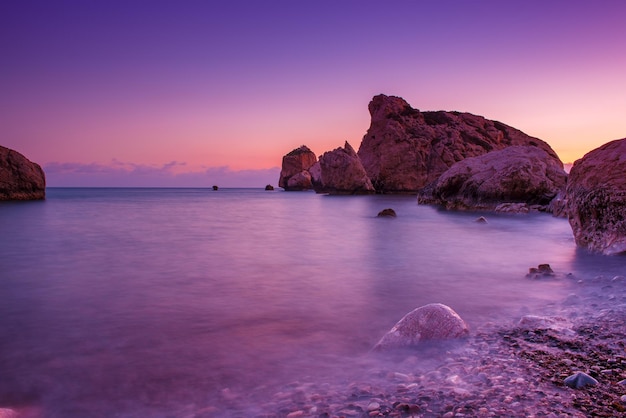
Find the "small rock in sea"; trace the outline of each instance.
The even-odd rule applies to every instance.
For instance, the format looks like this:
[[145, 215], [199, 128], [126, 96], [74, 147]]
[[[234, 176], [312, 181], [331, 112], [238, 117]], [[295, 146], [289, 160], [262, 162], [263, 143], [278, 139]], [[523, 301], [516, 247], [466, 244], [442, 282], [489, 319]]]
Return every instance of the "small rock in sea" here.
[[572, 375], [566, 378], [563, 382], [569, 387], [577, 389], [582, 388], [589, 385], [597, 385], [598, 381], [584, 372], [577, 372]]
[[395, 211], [394, 210], [390, 208], [385, 208], [387, 209], [384, 209], [378, 213], [377, 217], [395, 217], [397, 216]]
[[212, 188], [215, 192], [216, 191], [220, 188], [216, 185], [213, 185]]
[[554, 272], [549, 264], [539, 264], [537, 268], [533, 267], [529, 268], [529, 272], [526, 277], [536, 278], [542, 277], [549, 277], [554, 276]]
[[274, 189], [275, 188], [271, 185], [269, 184], [265, 186], [265, 190], [268, 191], [273, 191]]
[[485, 217], [481, 216], [474, 221], [477, 223], [487, 224], [488, 222]]

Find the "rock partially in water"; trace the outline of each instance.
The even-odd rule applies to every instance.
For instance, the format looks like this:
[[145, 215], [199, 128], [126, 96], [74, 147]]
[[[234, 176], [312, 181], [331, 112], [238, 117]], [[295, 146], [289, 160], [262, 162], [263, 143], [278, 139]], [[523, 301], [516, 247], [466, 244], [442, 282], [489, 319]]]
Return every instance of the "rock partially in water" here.
[[529, 273], [528, 271], [527, 277], [533, 278], [537, 279], [543, 277], [551, 277], [555, 276], [555, 274], [553, 270], [549, 264], [539, 264], [536, 268], [534, 267], [529, 268]]
[[269, 184], [265, 186], [265, 190], [268, 191], [273, 191], [274, 189], [274, 187], [270, 184]]
[[345, 142], [344, 148], [336, 148], [335, 150], [324, 153], [320, 158], [321, 176], [321, 186], [315, 188], [315, 191], [320, 193], [343, 194], [369, 194], [375, 192], [374, 188], [356, 152], [348, 142]]
[[587, 248], [592, 251], [608, 255], [626, 253], [626, 138], [610, 142], [588, 153], [581, 159], [576, 161], [571, 169], [566, 191], [568, 217], [577, 245]]
[[417, 308], [406, 315], [386, 334], [382, 338], [374, 347], [374, 351], [382, 351], [399, 348], [414, 346], [424, 341], [458, 339], [469, 335], [469, 329], [466, 323], [456, 312], [446, 305], [435, 303]]
[[45, 199], [45, 174], [39, 165], [30, 161], [24, 156], [18, 152], [5, 147], [0, 146], [0, 201], [7, 200], [36, 200]]
[[499, 122], [468, 113], [440, 111], [422, 111], [413, 108], [402, 98], [380, 94], [372, 98], [368, 107], [371, 117], [371, 124], [361, 143], [358, 153], [363, 165], [377, 192], [386, 193], [396, 193], [417, 192], [436, 179], [455, 163], [469, 157], [474, 157], [515, 145], [531, 146], [543, 150], [556, 159], [557, 155], [548, 144], [539, 139], [531, 137], [516, 129]]
[[487, 224], [488, 222], [486, 218], [482, 216], [481, 216], [475, 220], [476, 223]]
[[564, 384], [572, 388], [579, 389], [588, 386], [598, 385], [598, 381], [594, 378], [583, 372], [579, 371], [568, 377], [564, 379]]
[[390, 217], [394, 218], [398, 216], [397, 215], [395, 211], [391, 208], [387, 208], [382, 210], [377, 214], [377, 217]]
[[440, 176], [434, 184], [421, 192], [418, 197], [420, 203], [439, 204], [449, 209], [490, 210], [511, 213], [528, 213], [534, 204], [539, 209], [547, 210], [550, 202], [566, 184], [567, 175], [559, 158], [536, 146], [510, 146], [503, 149], [465, 159], [454, 164]]
[[303, 145], [283, 156], [280, 176], [278, 186], [288, 191], [294, 191], [309, 190], [313, 188], [312, 177], [309, 171], [313, 165], [317, 162], [317, 157], [307, 146]]

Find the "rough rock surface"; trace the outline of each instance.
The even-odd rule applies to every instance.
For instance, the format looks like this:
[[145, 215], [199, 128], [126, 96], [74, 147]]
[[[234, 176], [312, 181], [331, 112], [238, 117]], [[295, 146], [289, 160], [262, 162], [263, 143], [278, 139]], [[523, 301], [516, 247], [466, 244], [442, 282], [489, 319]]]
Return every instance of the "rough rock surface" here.
[[358, 153], [363, 165], [377, 192], [386, 193], [416, 192], [435, 180], [455, 163], [469, 157], [473, 157], [514, 145], [533, 146], [542, 149], [558, 161], [557, 155], [547, 143], [497, 121], [488, 120], [483, 117], [467, 113], [439, 111], [423, 112], [413, 108], [403, 98], [383, 95], [376, 95], [370, 103], [371, 125], [363, 139]]
[[319, 161], [321, 170], [321, 185], [315, 188], [316, 192], [336, 194], [366, 194], [375, 192], [371, 182], [364, 169], [356, 152], [348, 142], [346, 142], [344, 148], [339, 148], [325, 153], [321, 156]]
[[469, 330], [466, 324], [460, 316], [448, 306], [438, 303], [434, 303], [417, 308], [406, 315], [386, 334], [382, 338], [374, 347], [375, 351], [414, 346], [423, 341], [453, 339], [464, 337], [469, 334]]
[[282, 160], [282, 166], [279, 181], [279, 187], [283, 188], [287, 191], [292, 191], [309, 190], [313, 188], [312, 179], [311, 175], [308, 170], [317, 162], [317, 158], [313, 152], [303, 144], [301, 147], [293, 150], [284, 156]]
[[13, 150], [0, 146], [0, 200], [34, 200], [45, 199], [45, 174], [39, 165], [30, 161], [21, 154]]
[[575, 162], [571, 170], [566, 191], [566, 201], [568, 217], [577, 245], [608, 255], [617, 254], [626, 252], [626, 138], [610, 142], [588, 153], [581, 159]]
[[[549, 203], [566, 184], [567, 176], [559, 159], [540, 148], [533, 146], [512, 146], [479, 156], [465, 159], [456, 163], [439, 177], [433, 185], [425, 189], [418, 197], [420, 203], [429, 203], [440, 204], [450, 209], [480, 209], [493, 210], [503, 203], [541, 205], [546, 211]], [[517, 205], [511, 210], [515, 212], [523, 212], [523, 205]], [[502, 207], [499, 211], [508, 211]]]

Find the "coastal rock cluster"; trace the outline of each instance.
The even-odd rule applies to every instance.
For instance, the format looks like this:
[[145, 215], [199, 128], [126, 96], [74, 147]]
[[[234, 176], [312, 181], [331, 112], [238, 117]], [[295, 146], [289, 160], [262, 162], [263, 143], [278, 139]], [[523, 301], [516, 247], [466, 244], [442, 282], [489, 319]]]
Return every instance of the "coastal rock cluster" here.
[[2, 146], [0, 146], [0, 201], [5, 200], [36, 200], [45, 199], [45, 175], [41, 167], [18, 152]]
[[[371, 124], [356, 153], [347, 142], [344, 147], [323, 154], [318, 163], [310, 149], [304, 145], [284, 156], [279, 185], [287, 190], [314, 190], [319, 193], [346, 194], [371, 193], [419, 193], [424, 202], [471, 209], [495, 208], [496, 204], [510, 201], [546, 205], [565, 185], [566, 174], [557, 155], [547, 143], [502, 123], [467, 113], [439, 111], [423, 112], [413, 108], [402, 98], [380, 94], [374, 97], [369, 105]], [[491, 184], [481, 185], [484, 177], [490, 178]], [[503, 167], [510, 168], [519, 165], [519, 169], [502, 171]], [[467, 162], [471, 157], [485, 157]], [[526, 147], [510, 151], [510, 147]], [[492, 179], [492, 173], [499, 173], [498, 177]], [[508, 150], [504, 153], [493, 154], [500, 150]], [[531, 179], [531, 185], [524, 184]]]
[[542, 211], [569, 219], [577, 245], [608, 255], [626, 253], [626, 139], [610, 142], [589, 153], [574, 164], [568, 177], [560, 158], [547, 143], [502, 123], [468, 113], [441, 111], [421, 111], [413, 108], [402, 98], [380, 94], [374, 97], [368, 107], [372, 122], [357, 152], [348, 144], [317, 157], [308, 147], [302, 146], [284, 156], [279, 185], [286, 190], [314, 190], [319, 193], [343, 194], [394, 193], [415, 193], [420, 204], [433, 204], [456, 210], [484, 210], [512, 214]]

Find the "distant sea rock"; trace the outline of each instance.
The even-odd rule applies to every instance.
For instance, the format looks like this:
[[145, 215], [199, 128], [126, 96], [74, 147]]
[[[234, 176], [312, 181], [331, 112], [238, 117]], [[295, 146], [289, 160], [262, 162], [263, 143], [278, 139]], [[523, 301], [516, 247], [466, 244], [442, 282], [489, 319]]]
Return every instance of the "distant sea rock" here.
[[502, 212], [525, 213], [533, 205], [547, 212], [550, 201], [566, 186], [567, 175], [560, 160], [555, 156], [536, 146], [510, 146], [500, 150], [494, 151], [478, 156], [464, 159], [454, 164], [437, 179], [432, 186], [425, 188], [418, 196], [418, 202], [423, 203], [438, 204], [450, 209], [475, 210], [496, 210]]
[[377, 192], [382, 193], [414, 193], [436, 180], [455, 163], [469, 157], [474, 157], [515, 145], [532, 146], [543, 150], [553, 159], [558, 160], [558, 156], [547, 143], [500, 122], [490, 120], [468, 113], [440, 111], [430, 111], [422, 112], [413, 108], [402, 98], [380, 94], [374, 97], [369, 105], [371, 124], [361, 143], [358, 153], [364, 168]]
[[279, 186], [287, 191], [292, 191], [311, 190], [313, 187], [313, 177], [309, 171], [313, 165], [317, 163], [317, 157], [307, 146], [303, 145], [293, 150], [284, 156], [282, 160], [282, 166], [279, 181]]
[[321, 184], [315, 188], [316, 192], [336, 194], [365, 194], [374, 193], [375, 191], [356, 152], [348, 142], [345, 142], [344, 148], [336, 148], [335, 150], [324, 153], [320, 158], [319, 162], [321, 170]]
[[566, 203], [569, 222], [572, 228], [577, 245], [587, 248], [592, 251], [609, 255], [626, 253], [626, 138], [610, 142], [588, 153], [582, 158], [574, 163], [570, 173], [566, 191]]
[[0, 146], [0, 200], [36, 200], [45, 199], [45, 175], [41, 167], [16, 151]]
[[417, 308], [406, 315], [386, 334], [381, 339], [374, 347], [374, 351], [384, 351], [392, 349], [414, 346], [424, 341], [456, 339], [468, 336], [469, 332], [469, 328], [463, 319], [453, 310], [444, 304], [434, 303]]

